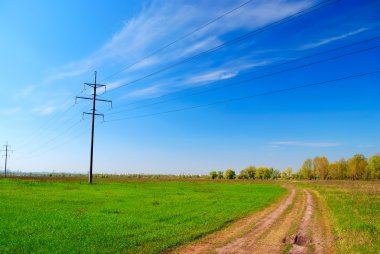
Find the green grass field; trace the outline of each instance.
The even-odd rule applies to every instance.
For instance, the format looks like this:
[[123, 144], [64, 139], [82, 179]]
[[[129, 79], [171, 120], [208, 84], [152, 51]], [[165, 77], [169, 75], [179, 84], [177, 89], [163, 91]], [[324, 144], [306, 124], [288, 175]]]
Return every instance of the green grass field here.
[[75, 182], [5, 179], [0, 179], [0, 253], [156, 253], [190, 241], [218, 229], [240, 217], [268, 206], [287, 191], [274, 183], [240, 182], [178, 181], [125, 181], [121, 182], [101, 181], [92, 186]]
[[375, 254], [380, 253], [380, 182], [348, 181], [326, 181], [322, 182], [314, 182], [314, 184], [301, 184], [305, 187], [310, 187], [318, 191], [327, 204], [332, 222], [332, 226], [336, 241], [336, 251], [340, 254], [352, 253]]

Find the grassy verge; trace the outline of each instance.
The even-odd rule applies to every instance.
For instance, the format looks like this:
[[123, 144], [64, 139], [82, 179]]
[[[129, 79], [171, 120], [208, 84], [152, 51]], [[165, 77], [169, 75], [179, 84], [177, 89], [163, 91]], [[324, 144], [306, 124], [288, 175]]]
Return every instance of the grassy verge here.
[[263, 208], [269, 205], [285, 193], [284, 189], [275, 184], [242, 182], [221, 182], [139, 181], [118, 182], [104, 181], [92, 186], [75, 182], [4, 179], [0, 179], [0, 253], [156, 253], [192, 240], [223, 227], [226, 223]]
[[360, 253], [371, 254], [380, 253], [380, 182], [371, 182], [335, 181], [333, 182], [315, 182], [311, 184], [304, 185], [304, 187], [310, 187], [316, 190], [326, 202], [331, 214], [333, 231], [336, 239], [336, 252], [344, 254], [351, 253]]

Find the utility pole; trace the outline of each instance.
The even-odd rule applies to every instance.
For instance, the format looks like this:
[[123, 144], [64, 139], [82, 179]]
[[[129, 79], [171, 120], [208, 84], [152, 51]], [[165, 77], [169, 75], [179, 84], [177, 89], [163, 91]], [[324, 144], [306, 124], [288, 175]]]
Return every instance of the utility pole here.
[[90, 184], [92, 184], [93, 160], [94, 137], [95, 125], [95, 117], [98, 116], [102, 116], [104, 122], [104, 114], [102, 114], [96, 113], [96, 101], [108, 102], [111, 103], [111, 108], [112, 106], [112, 102], [111, 100], [99, 99], [97, 97], [97, 89], [103, 87], [104, 87], [106, 92], [106, 85], [98, 84], [97, 83], [97, 72], [95, 71], [94, 75], [95, 75], [94, 79], [94, 83], [84, 83], [84, 88], [87, 86], [92, 87], [93, 91], [92, 98], [86, 97], [77, 96], [76, 99], [76, 103], [78, 98], [79, 99], [92, 100], [92, 107], [91, 112], [83, 112], [83, 113], [82, 117], [83, 119], [85, 114], [92, 115], [92, 122], [91, 135], [90, 156], [90, 163], [89, 178], [88, 180]]
[[5, 148], [4, 150], [0, 150], [1, 152], [5, 152], [6, 153], [2, 156], [5, 157], [4, 175], [5, 179], [7, 176], [7, 161], [9, 156], [8, 152], [14, 152], [8, 148], [10, 148], [10, 146], [8, 145], [8, 141], [5, 146], [4, 144], [4, 148]]

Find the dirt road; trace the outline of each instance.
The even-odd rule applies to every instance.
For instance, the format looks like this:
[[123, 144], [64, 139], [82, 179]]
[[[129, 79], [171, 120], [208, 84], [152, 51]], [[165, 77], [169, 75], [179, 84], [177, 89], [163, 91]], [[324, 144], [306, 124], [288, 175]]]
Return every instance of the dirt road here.
[[196, 242], [173, 251], [173, 253], [179, 253], [183, 254], [194, 253], [213, 253], [222, 254], [237, 253], [241, 254], [252, 253], [282, 253], [299, 254], [314, 253], [318, 254], [327, 253], [334, 253], [333, 244], [333, 239], [329, 222], [327, 215], [325, 206], [317, 194], [305, 189], [301, 189], [293, 187], [287, 187], [289, 190], [289, 194], [277, 203], [260, 212], [251, 215], [236, 222], [222, 230], [208, 236]]

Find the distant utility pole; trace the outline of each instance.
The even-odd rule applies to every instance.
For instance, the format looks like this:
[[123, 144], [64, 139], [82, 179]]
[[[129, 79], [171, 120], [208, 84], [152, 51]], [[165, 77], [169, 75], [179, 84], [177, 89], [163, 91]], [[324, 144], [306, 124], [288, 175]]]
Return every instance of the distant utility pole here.
[[7, 162], [9, 155], [8, 153], [10, 152], [14, 152], [8, 148], [10, 148], [9, 144], [8, 146], [8, 141], [4, 146], [5, 149], [4, 150], [0, 150], [1, 152], [5, 152], [6, 153], [2, 156], [5, 157], [4, 175], [5, 179], [7, 176]]
[[112, 106], [112, 102], [111, 100], [99, 99], [97, 97], [97, 89], [103, 87], [104, 87], [106, 92], [106, 85], [98, 84], [97, 83], [97, 73], [95, 70], [95, 74], [94, 83], [84, 83], [84, 86], [88, 86], [93, 88], [93, 94], [92, 98], [87, 97], [83, 97], [77, 96], [76, 99], [76, 103], [78, 98], [79, 99], [92, 100], [92, 108], [91, 112], [84, 112], [82, 117], [83, 119], [85, 114], [92, 115], [92, 125], [91, 136], [90, 157], [90, 162], [89, 179], [89, 183], [92, 184], [93, 160], [94, 137], [94, 130], [95, 116], [102, 116], [104, 122], [104, 114], [95, 113], [96, 111], [96, 101], [108, 102], [111, 103], [111, 108]]

